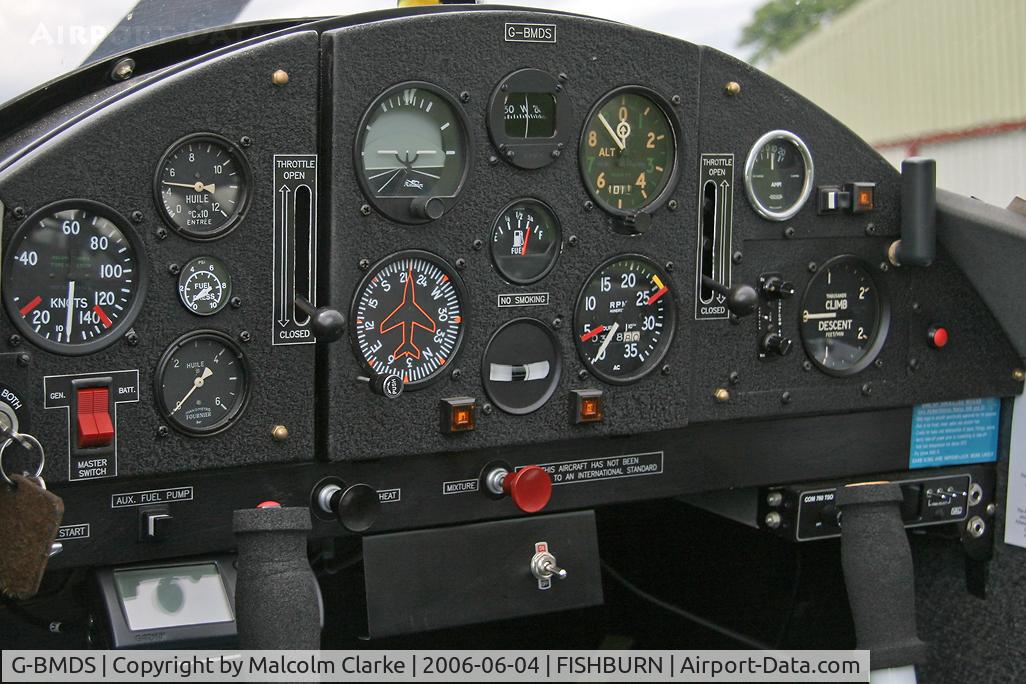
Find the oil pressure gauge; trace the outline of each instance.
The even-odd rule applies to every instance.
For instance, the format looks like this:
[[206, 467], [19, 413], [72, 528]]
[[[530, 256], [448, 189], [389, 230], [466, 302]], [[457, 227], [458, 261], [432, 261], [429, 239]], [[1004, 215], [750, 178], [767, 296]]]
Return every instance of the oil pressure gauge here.
[[181, 302], [190, 312], [202, 316], [207, 316], [215, 314], [222, 310], [228, 302], [231, 294], [232, 284], [231, 276], [225, 264], [214, 256], [203, 256], [192, 259], [183, 268], [179, 277], [178, 289]]

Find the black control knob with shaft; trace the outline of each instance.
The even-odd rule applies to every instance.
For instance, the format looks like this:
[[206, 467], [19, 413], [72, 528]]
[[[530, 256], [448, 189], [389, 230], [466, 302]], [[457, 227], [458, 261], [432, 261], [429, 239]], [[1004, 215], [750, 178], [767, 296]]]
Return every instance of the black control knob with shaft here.
[[334, 515], [347, 530], [358, 533], [366, 532], [376, 521], [380, 508], [380, 500], [377, 490], [369, 485], [360, 483], [351, 485], [342, 482], [326, 484], [318, 491], [315, 497], [318, 507], [324, 512]]
[[740, 317], [752, 314], [758, 306], [759, 302], [758, 292], [752, 286], [741, 283], [728, 287], [712, 278], [702, 275], [702, 285], [726, 297], [726, 304], [729, 311], [736, 316]]
[[307, 539], [312, 526], [309, 508], [303, 507], [281, 507], [276, 505], [234, 511], [233, 524], [238, 549], [237, 576], [235, 591], [235, 614], [240, 648], [248, 650], [320, 649], [322, 607], [319, 586], [307, 558]]
[[854, 622], [857, 648], [870, 650], [871, 670], [902, 667], [922, 663], [927, 655], [927, 646], [917, 637], [913, 565], [909, 543], [900, 512], [903, 496], [900, 485], [888, 481], [845, 486], [837, 490], [835, 504], [840, 511], [842, 568]]
[[296, 296], [295, 301], [295, 306], [310, 318], [310, 328], [318, 342], [335, 342], [345, 334], [345, 317], [339, 310], [328, 307], [315, 307], [305, 298]]
[[775, 354], [779, 356], [785, 356], [789, 354], [793, 347], [793, 341], [789, 338], [784, 336], [778, 332], [767, 332], [763, 337], [760, 343], [763, 352], [767, 354]]

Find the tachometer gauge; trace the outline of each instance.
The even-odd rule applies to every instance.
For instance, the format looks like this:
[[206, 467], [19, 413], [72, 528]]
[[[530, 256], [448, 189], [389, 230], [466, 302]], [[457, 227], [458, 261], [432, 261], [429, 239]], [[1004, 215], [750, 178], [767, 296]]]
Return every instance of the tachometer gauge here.
[[192, 313], [203, 316], [212, 315], [222, 310], [228, 303], [231, 294], [232, 280], [227, 267], [221, 260], [211, 256], [201, 256], [191, 260], [181, 269], [178, 286], [180, 301]]
[[470, 162], [468, 127], [460, 105], [447, 93], [436, 85], [420, 82], [404, 82], [391, 87], [373, 101], [360, 122], [355, 148], [358, 179], [365, 193], [378, 210], [393, 220], [413, 224], [438, 219], [452, 206], [466, 179]]
[[660, 96], [649, 90], [633, 86], [615, 90], [604, 97], [590, 112], [582, 134], [579, 155], [582, 173], [587, 190], [600, 206], [611, 213], [623, 216], [656, 209], [664, 202], [675, 184], [677, 176], [677, 153], [678, 125]]
[[755, 211], [769, 220], [783, 221], [791, 218], [800, 210], [812, 192], [814, 169], [811, 155], [805, 143], [793, 133], [783, 130], [773, 130], [760, 137], [753, 146], [746, 160], [744, 177], [747, 195]]
[[156, 375], [156, 396], [162, 416], [177, 430], [196, 436], [205, 436], [225, 430], [240, 417], [249, 397], [249, 371], [248, 364], [239, 346], [228, 336], [220, 332], [204, 330], [189, 333], [175, 341], [161, 358]]
[[538, 281], [551, 271], [561, 250], [561, 232], [559, 222], [552, 210], [546, 204], [534, 199], [521, 199], [510, 204], [502, 210], [493, 225], [490, 247], [493, 263], [503, 278], [514, 284], [528, 284]]
[[594, 270], [578, 296], [574, 316], [574, 337], [580, 358], [589, 371], [601, 379], [614, 384], [625, 384], [638, 380], [655, 368], [668, 350], [675, 328], [675, 304], [668, 277], [662, 269], [645, 257], [637, 255], [625, 255], [612, 258]]
[[364, 366], [375, 375], [395, 375], [402, 378], [406, 389], [416, 389], [424, 386], [440, 376], [459, 351], [465, 327], [464, 306], [466, 295], [462, 281], [450, 265], [436, 255], [424, 251], [408, 250], [387, 257], [372, 267], [359, 285], [351, 310], [354, 350]]
[[822, 265], [808, 284], [802, 304], [800, 332], [807, 355], [816, 366], [828, 374], [839, 375], [851, 375], [869, 366], [879, 353], [886, 338], [889, 322], [889, 306], [866, 264], [854, 256], [845, 255], [836, 257]]
[[109, 345], [126, 332], [141, 308], [146, 289], [148, 268], [142, 244], [129, 224], [109, 207], [85, 200], [65, 200], [40, 209], [15, 232], [8, 246], [3, 265], [3, 299], [7, 311], [18, 330], [30, 341], [45, 350], [68, 355], [79, 355], [97, 351]]
[[154, 189], [160, 213], [170, 226], [184, 236], [192, 239], [207, 240], [223, 236], [237, 225], [246, 209], [249, 195], [250, 173], [245, 157], [237, 147], [222, 137], [205, 133], [191, 135], [173, 144], [159, 163]]

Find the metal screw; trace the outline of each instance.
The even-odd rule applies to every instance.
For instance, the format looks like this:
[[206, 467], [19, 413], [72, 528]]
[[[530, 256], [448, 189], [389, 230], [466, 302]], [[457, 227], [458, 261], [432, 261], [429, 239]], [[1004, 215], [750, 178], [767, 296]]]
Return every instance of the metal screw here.
[[241, 342], [246, 343], [250, 342], [252, 337], [249, 331], [244, 330], [239, 333], [239, 338]]
[[231, 307], [237, 309], [242, 306], [242, 302], [241, 298], [237, 296], [233, 296], [229, 302]]
[[915, 371], [919, 369], [920, 363], [917, 358], [910, 358], [908, 362], [908, 366], [911, 371]]
[[272, 437], [277, 441], [285, 441], [289, 436], [289, 432], [286, 426], [278, 424], [274, 426], [272, 430]]
[[493, 411], [493, 407], [490, 403], [486, 403], [482, 405], [481, 410], [484, 415], [491, 415]]
[[466, 261], [465, 259], [461, 257], [456, 259], [455, 264], [456, 268], [461, 270], [465, 268], [466, 266]]
[[25, 353], [20, 353], [17, 358], [17, 362], [19, 366], [25, 367], [29, 366], [31, 362], [31, 358], [29, 354]]
[[870, 396], [872, 392], [872, 387], [871, 383], [864, 383], [861, 387], [861, 393], [865, 396]]
[[550, 154], [552, 158], [557, 158], [561, 155], [561, 151], [558, 149], [553, 149]]
[[988, 503], [985, 509], [986, 514], [990, 517], [992, 517], [996, 514], [997, 508], [995, 503], [991, 502], [992, 503]]
[[362, 216], [369, 216], [371, 212], [371, 208], [369, 204], [364, 204], [360, 206], [359, 211]]
[[807, 267], [809, 272], [814, 273], [817, 271], [818, 267], [816, 263], [814, 262], [809, 262], [808, 266]]
[[506, 149], [504, 152], [506, 158], [510, 160], [512, 160], [515, 156], [515, 151], [512, 149]]
[[130, 213], [130, 218], [132, 222], [137, 224], [142, 223], [144, 216], [142, 212], [138, 210], [135, 210]]
[[874, 361], [874, 366], [879, 369], [883, 367], [884, 363], [882, 359], [878, 359]]
[[669, 375], [671, 372], [671, 366], [668, 364], [664, 364], [661, 369], [662, 374], [665, 375]]
[[279, 69], [272, 72], [272, 83], [277, 86], [282, 86], [286, 85], [289, 81], [289, 74], [285, 70]]
[[676, 106], [678, 106], [681, 104], [682, 100], [681, 96], [678, 94], [676, 94], [671, 97], [671, 103]]
[[588, 212], [592, 211], [594, 207], [594, 203], [590, 200], [586, 200], [583, 205], [583, 207], [584, 211]]
[[771, 507], [775, 507], [780, 506], [783, 500], [783, 496], [781, 492], [777, 491], [773, 491], [768, 493], [767, 492], [766, 501], [767, 505]]
[[979, 538], [983, 536], [986, 530], [986, 524], [982, 518], [978, 516], [975, 516], [969, 520], [967, 524], [967, 532], [974, 538]]
[[796, 233], [795, 229], [791, 226], [787, 226], [784, 231], [784, 237], [788, 239], [792, 239], [795, 237]]
[[668, 203], [668, 209], [672, 211], [676, 211], [679, 207], [679, 204], [677, 200], [673, 199], [671, 199]]
[[169, 263], [167, 268], [168, 272], [172, 275], [178, 275], [180, 272], [180, 265], [176, 263]]
[[452, 381], [456, 382], [460, 380], [462, 376], [462, 372], [460, 368], [456, 368], [451, 371], [450, 377]]
[[741, 92], [741, 87], [739, 83], [735, 81], [730, 81], [725, 84], [725, 91], [728, 96], [735, 96]]
[[166, 228], [160, 227], [155, 231], [157, 239], [162, 241], [167, 238], [168, 232]]
[[240, 139], [240, 145], [245, 148], [251, 147], [252, 143], [252, 138], [247, 135], [243, 135]]
[[1013, 379], [1018, 382], [1023, 382], [1026, 377], [1026, 371], [1020, 368], [1013, 369], [1012, 375]]
[[359, 260], [358, 265], [359, 269], [365, 271], [369, 268], [370, 264], [369, 260], [365, 258]]
[[888, 263], [882, 261], [879, 265], [879, 270], [882, 272], [887, 272], [890, 268]]
[[868, 223], [865, 229], [865, 233], [870, 236], [872, 236], [875, 232], [875, 224], [873, 223]]
[[730, 393], [728, 389], [721, 387], [715, 389], [713, 393], [713, 397], [717, 402], [722, 403], [729, 401], [730, 397]]
[[111, 78], [115, 81], [125, 81], [133, 75], [136, 64], [134, 60], [130, 58], [123, 58], [115, 64], [111, 71]]
[[671, 272], [675, 269], [675, 265], [673, 261], [669, 261], [664, 264], [664, 267], [667, 272]]
[[576, 246], [578, 243], [578, 237], [575, 235], [570, 235], [568, 238], [568, 242], [571, 247]]
[[921, 307], [920, 303], [918, 301], [914, 301], [911, 306], [912, 310], [915, 312], [919, 312]]
[[742, 262], [743, 256], [742, 252], [738, 251], [735, 251], [732, 256], [732, 262], [735, 264], [739, 264]]
[[551, 324], [552, 328], [557, 330], [561, 328], [563, 322], [561, 317], [557, 316], [552, 320]]
[[18, 334], [13, 334], [9, 337], [8, 342], [9, 346], [14, 347], [18, 347], [21, 343], [21, 338]]
[[588, 371], [584, 369], [580, 369], [577, 374], [579, 380], [584, 380], [588, 378]]
[[780, 400], [782, 404], [789, 404], [791, 400], [791, 395], [789, 391], [785, 391], [780, 395]]
[[493, 155], [489, 155], [489, 157], [488, 161], [490, 165], [495, 165], [497, 164], [499, 160], [497, 156]]
[[169, 435], [169, 428], [165, 425], [160, 425], [157, 429], [157, 434], [159, 438], [167, 438]]
[[127, 343], [131, 346], [137, 346], [139, 342], [139, 337], [137, 333], [132, 329], [127, 332], [125, 338]]
[[559, 81], [564, 82], [568, 81], [568, 77], [566, 73], [560, 72], [557, 77]]
[[776, 511], [772, 511], [767, 513], [764, 519], [764, 522], [766, 526], [772, 529], [776, 529], [779, 528], [782, 522], [782, 518], [780, 514]]
[[732, 371], [729, 375], [729, 380], [731, 384], [735, 385], [739, 384], [740, 380], [740, 374], [736, 371]]
[[806, 371], [810, 371], [812, 368], [812, 364], [809, 360], [804, 360], [802, 364], [803, 370]]
[[459, 98], [462, 103], [468, 103], [471, 98], [471, 94], [467, 91], [463, 91], [459, 94]]
[[15, 206], [12, 211], [13, 217], [16, 219], [23, 219], [26, 215], [26, 210], [20, 206]]
[[473, 249], [477, 250], [481, 250], [483, 246], [483, 241], [480, 239], [475, 239], [472, 244], [473, 245]]

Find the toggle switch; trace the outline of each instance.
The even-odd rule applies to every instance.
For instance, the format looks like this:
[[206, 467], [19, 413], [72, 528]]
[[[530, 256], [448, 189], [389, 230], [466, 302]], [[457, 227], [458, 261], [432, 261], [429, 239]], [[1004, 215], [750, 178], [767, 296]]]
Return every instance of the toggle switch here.
[[530, 562], [531, 571], [538, 583], [539, 590], [546, 590], [551, 588], [553, 578], [565, 580], [567, 576], [567, 571], [558, 565], [555, 557], [552, 553], [547, 542], [542, 541], [535, 543], [535, 553]]
[[110, 387], [89, 387], [78, 389], [76, 398], [77, 438], [78, 449], [107, 447], [112, 444], [114, 437], [114, 428], [110, 414]]
[[139, 510], [139, 541], [162, 541], [167, 537], [173, 517], [166, 504], [146, 507]]

